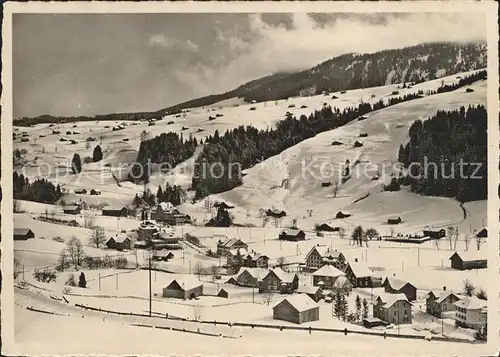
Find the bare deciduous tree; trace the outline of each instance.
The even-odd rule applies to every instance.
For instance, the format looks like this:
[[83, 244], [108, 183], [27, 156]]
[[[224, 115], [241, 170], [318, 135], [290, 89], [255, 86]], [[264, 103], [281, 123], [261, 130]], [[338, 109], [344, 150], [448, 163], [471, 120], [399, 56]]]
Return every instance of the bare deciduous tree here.
[[193, 305], [193, 316], [195, 321], [201, 321], [203, 314], [203, 306], [199, 304], [195, 304], [197, 305]]
[[339, 237], [340, 239], [344, 239], [346, 235], [346, 229], [342, 227], [339, 227], [339, 232], [338, 230]]
[[84, 217], [84, 227], [86, 228], [93, 229], [94, 227], [94, 216], [87, 214], [85, 214]]
[[286, 260], [286, 258], [282, 256], [283, 257], [278, 257], [276, 261], [276, 265], [282, 269], [282, 270], [286, 271], [287, 258]]
[[203, 273], [203, 267], [201, 263], [201, 262], [198, 261], [194, 266], [193, 272], [198, 276], [198, 280], [200, 278]]
[[219, 274], [219, 267], [215, 265], [212, 265], [210, 268], [210, 272], [213, 278], [216, 279], [217, 279], [217, 278]]
[[103, 227], [95, 226], [97, 227], [93, 227], [93, 228], [89, 241], [90, 244], [94, 245], [98, 248], [105, 243], [106, 238], [105, 236], [105, 232]]
[[272, 296], [271, 292], [269, 292], [264, 296], [264, 300], [267, 304], [269, 306], [272, 301]]
[[67, 251], [73, 265], [74, 265], [75, 269], [78, 269], [78, 266], [81, 266], [81, 262], [83, 259], [85, 255], [83, 250], [83, 246], [81, 242], [77, 237], [73, 236], [72, 236], [70, 240], [67, 243]]

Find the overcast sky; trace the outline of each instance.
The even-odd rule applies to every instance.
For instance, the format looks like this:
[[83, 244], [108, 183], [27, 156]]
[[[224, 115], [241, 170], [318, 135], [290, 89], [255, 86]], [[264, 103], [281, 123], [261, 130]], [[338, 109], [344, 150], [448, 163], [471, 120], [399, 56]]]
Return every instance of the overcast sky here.
[[485, 20], [477, 15], [464, 15], [412, 14], [408, 15], [380, 14], [375, 15], [275, 14], [250, 15], [246, 14], [142, 14], [107, 15], [80, 14], [13, 14], [13, 75], [14, 117], [48, 114], [59, 115], [91, 115], [115, 112], [151, 111], [204, 95], [221, 93], [253, 79], [279, 71], [298, 70], [308, 68], [337, 55], [349, 52], [370, 52], [434, 41], [486, 41]]

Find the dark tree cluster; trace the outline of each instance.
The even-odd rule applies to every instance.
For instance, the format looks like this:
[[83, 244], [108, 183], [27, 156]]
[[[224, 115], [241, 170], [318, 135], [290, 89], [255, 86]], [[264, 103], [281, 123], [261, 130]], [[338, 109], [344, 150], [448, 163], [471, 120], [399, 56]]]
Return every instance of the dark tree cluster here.
[[413, 123], [409, 130], [410, 141], [406, 145], [399, 148], [398, 159], [408, 170], [409, 174], [402, 179], [402, 183], [411, 186], [412, 191], [426, 195], [452, 197], [462, 202], [478, 200], [485, 200], [487, 196], [487, 109], [479, 104], [477, 107], [462, 108], [454, 111], [438, 111], [436, 115], [424, 121], [418, 120]]
[[63, 194], [59, 185], [55, 186], [52, 183], [45, 179], [38, 179], [31, 183], [29, 182], [28, 178], [21, 174], [14, 172], [13, 175], [13, 195], [14, 199], [18, 199], [42, 203], [46, 203], [51, 204], [56, 202]]
[[140, 145], [136, 163], [131, 168], [131, 175], [129, 175], [129, 179], [134, 182], [142, 181], [146, 182], [150, 181], [148, 176], [149, 170], [148, 161], [152, 163], [165, 164], [166, 168], [173, 168], [180, 163], [192, 156], [198, 144], [197, 139], [190, 136], [186, 141], [181, 134], [170, 132], [160, 135], [148, 140], [143, 140]]
[[232, 216], [226, 208], [219, 206], [217, 210], [217, 213], [215, 217], [209, 220], [210, 221], [206, 223], [206, 226], [217, 227], [229, 227], [231, 226], [233, 222], [233, 218]]
[[164, 189], [159, 185], [156, 196], [156, 200], [158, 203], [163, 202], [169, 202], [176, 206], [181, 204], [184, 200], [186, 193], [181, 186], [175, 185], [172, 186], [167, 182]]
[[420, 94], [409, 94], [401, 97], [391, 97], [387, 105], [382, 99], [373, 106], [369, 103], [360, 103], [356, 108], [347, 108], [343, 110], [326, 106], [320, 110], [316, 110], [307, 117], [303, 114], [299, 119], [289, 116], [276, 124], [276, 129], [259, 130], [251, 126], [243, 126], [227, 131], [222, 137], [217, 130], [213, 136], [209, 136], [205, 143], [203, 150], [196, 162], [192, 183], [192, 187], [195, 191], [195, 199], [199, 199], [210, 194], [224, 192], [242, 184], [241, 170], [249, 168], [262, 161], [322, 132], [334, 129], [344, 125], [374, 110], [382, 109], [388, 106], [415, 99], [420, 98]]
[[436, 91], [430, 91], [427, 93], [431, 95], [436, 94], [454, 91], [462, 87], [470, 85], [478, 81], [483, 80], [487, 78], [487, 73], [486, 69], [481, 71], [477, 72], [466, 77], [460, 78], [458, 82], [453, 84], [448, 84], [440, 86]]

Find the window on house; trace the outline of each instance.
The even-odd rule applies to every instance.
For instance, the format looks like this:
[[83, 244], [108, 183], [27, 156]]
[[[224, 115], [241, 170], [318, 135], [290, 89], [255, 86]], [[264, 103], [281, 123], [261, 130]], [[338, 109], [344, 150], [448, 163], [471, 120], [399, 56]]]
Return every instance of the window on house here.
[[445, 304], [443, 304], [443, 310], [447, 310], [447, 305]]
[[395, 312], [394, 310], [394, 316], [398, 315], [397, 314], [396, 310]]

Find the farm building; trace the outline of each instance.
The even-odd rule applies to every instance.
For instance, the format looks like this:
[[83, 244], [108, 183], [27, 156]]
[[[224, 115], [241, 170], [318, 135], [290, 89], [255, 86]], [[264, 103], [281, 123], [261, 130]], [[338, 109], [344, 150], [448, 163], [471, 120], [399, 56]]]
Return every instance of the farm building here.
[[440, 318], [448, 313], [455, 313], [455, 303], [461, 299], [461, 296], [455, 293], [446, 290], [444, 286], [442, 291], [431, 291], [427, 294], [426, 299], [426, 311], [427, 313]]
[[314, 286], [302, 286], [298, 288], [297, 293], [302, 294], [304, 294], [308, 296], [316, 302], [317, 302], [321, 299], [322, 295], [322, 291], [320, 287]]
[[297, 274], [285, 272], [280, 268], [276, 268], [269, 271], [267, 275], [263, 278], [259, 286], [259, 292], [272, 292], [291, 293], [297, 289], [299, 280]]
[[212, 296], [224, 298], [228, 298], [229, 297], [229, 293], [223, 288], [219, 288], [219, 284], [205, 284], [207, 285], [203, 285], [203, 295], [206, 296]]
[[328, 247], [324, 245], [317, 245], [312, 247], [306, 256], [306, 265], [303, 269], [310, 272], [315, 271], [320, 268], [327, 264], [333, 265], [337, 269], [344, 271], [347, 264], [345, 256], [340, 252], [333, 250]]
[[264, 277], [268, 274], [269, 270], [260, 268], [241, 268], [236, 277], [235, 277], [237, 285], [249, 287], [259, 287], [260, 282], [262, 281]]
[[119, 208], [103, 208], [102, 211], [102, 215], [107, 216], [122, 217], [126, 217], [128, 214], [128, 210], [126, 207], [123, 207]]
[[354, 262], [349, 262], [345, 270], [346, 276], [350, 281], [353, 287], [373, 287], [372, 275], [370, 270], [364, 263], [358, 262], [358, 259], [355, 259]]
[[484, 228], [476, 234], [476, 238], [487, 238], [488, 232], [487, 233], [487, 228]]
[[407, 299], [405, 294], [385, 294], [383, 295], [377, 296], [373, 304], [373, 317], [392, 324], [412, 324], [412, 304]]
[[172, 252], [168, 251], [167, 252], [163, 251], [155, 251], [152, 258], [153, 260], [162, 261], [167, 261], [170, 259], [174, 258], [174, 254]]
[[289, 229], [284, 229], [280, 232], [279, 236], [279, 240], [296, 241], [305, 240], [305, 232], [302, 230], [291, 228], [287, 228]]
[[336, 226], [332, 226], [332, 225], [326, 223], [322, 223], [322, 224], [318, 226], [318, 230], [320, 231], [331, 232], [336, 232], [340, 230], [340, 227]]
[[313, 278], [313, 286], [319, 286], [322, 288], [331, 289], [338, 277], [346, 275], [345, 273], [339, 270], [331, 265], [325, 265], [316, 271], [312, 274]]
[[159, 234], [158, 232], [158, 238], [168, 244], [178, 244], [180, 239], [179, 237], [168, 234], [164, 232], [160, 232]]
[[63, 212], [66, 214], [79, 215], [81, 212], [81, 206], [76, 205], [72, 205], [70, 206], [66, 206], [63, 208]]
[[354, 146], [355, 147], [359, 148], [357, 147], [362, 147], [363, 145], [363, 143], [359, 141], [355, 141]]
[[117, 236], [109, 238], [105, 243], [108, 249], [113, 249], [121, 251], [126, 249], [130, 249], [131, 247], [131, 242], [130, 238], [122, 234], [118, 234]]
[[14, 228], [13, 236], [14, 240], [25, 240], [33, 238], [35, 238], [35, 234], [34, 233], [31, 229], [25, 228]]
[[266, 211], [266, 215], [275, 218], [281, 218], [286, 216], [286, 212], [282, 210], [274, 209], [269, 209]]
[[87, 194], [87, 190], [85, 189], [75, 189], [74, 192], [76, 194]]
[[446, 232], [445, 229], [442, 229], [438, 230], [423, 230], [423, 236], [425, 236], [429, 237], [433, 239], [438, 239], [446, 236]]
[[346, 218], [351, 217], [351, 214], [340, 211], [336, 214], [336, 218], [338, 219], [342, 219]]
[[254, 252], [250, 253], [246, 253], [248, 254], [244, 255], [242, 261], [243, 261], [243, 265], [244, 267], [257, 268], [262, 268], [267, 269], [268, 265], [269, 257], [266, 255]]
[[140, 241], [147, 241], [151, 240], [159, 233], [160, 229], [158, 225], [153, 222], [149, 221], [143, 221], [139, 226], [137, 232], [138, 230], [138, 238], [136, 238]]
[[334, 141], [330, 144], [333, 146], [336, 146], [343, 145], [343, 143], [339, 141]]
[[461, 270], [476, 269], [487, 268], [487, 262], [486, 253], [479, 251], [466, 251], [464, 252], [456, 252], [449, 258], [451, 262], [451, 268]]
[[230, 239], [227, 239], [223, 241], [219, 240], [217, 244], [217, 250], [216, 254], [219, 256], [226, 256], [229, 252], [230, 250], [242, 248], [245, 250], [248, 250], [248, 245], [238, 238], [234, 238]]
[[392, 225], [399, 224], [403, 221], [402, 220], [401, 217], [397, 216], [399, 217], [389, 217], [387, 221], [387, 223]]
[[228, 205], [226, 202], [216, 202], [215, 204], [214, 202], [214, 207], [216, 208], [227, 209], [231, 209], [235, 207], [233, 206]]
[[199, 296], [203, 295], [203, 284], [195, 279], [191, 276], [189, 277], [181, 278], [181, 277], [173, 279], [163, 290], [163, 297], [172, 298], [189, 299], [193, 299]]
[[315, 321], [319, 321], [319, 305], [305, 294], [298, 294], [286, 298], [273, 307], [273, 319], [278, 320], [282, 320], [298, 324]]
[[328, 187], [332, 185], [332, 183], [330, 182], [322, 182], [321, 186], [324, 187]]
[[97, 189], [94, 189], [94, 188], [90, 190], [90, 195], [101, 195], [101, 191]]
[[415, 286], [409, 282], [393, 277], [388, 277], [384, 279], [382, 285], [386, 293], [397, 294], [401, 293], [405, 294], [409, 301], [415, 301], [417, 297], [417, 290]]
[[482, 328], [486, 322], [487, 318], [487, 309], [486, 311], [487, 302], [476, 297], [475, 295], [471, 297], [466, 297], [454, 303], [455, 311], [455, 317], [457, 324], [465, 327], [469, 327], [478, 330]]
[[350, 293], [351, 292], [353, 288], [352, 284], [347, 277], [343, 276], [339, 276], [335, 281], [332, 287], [334, 290], [338, 290], [342, 291], [346, 293]]

